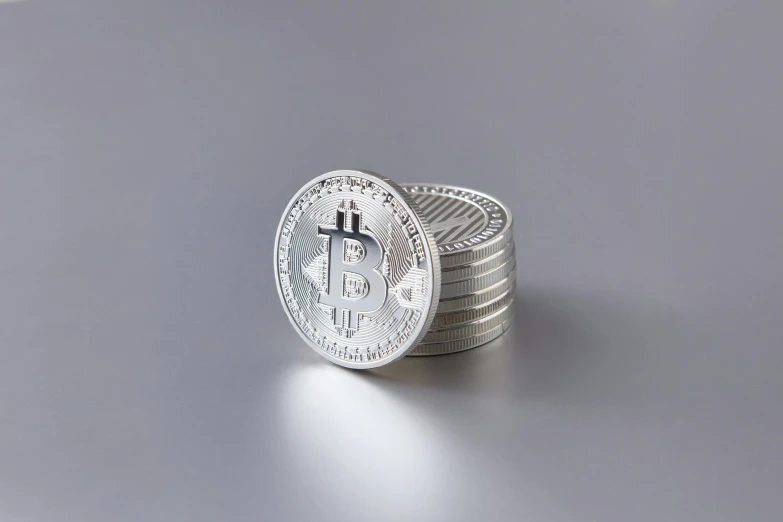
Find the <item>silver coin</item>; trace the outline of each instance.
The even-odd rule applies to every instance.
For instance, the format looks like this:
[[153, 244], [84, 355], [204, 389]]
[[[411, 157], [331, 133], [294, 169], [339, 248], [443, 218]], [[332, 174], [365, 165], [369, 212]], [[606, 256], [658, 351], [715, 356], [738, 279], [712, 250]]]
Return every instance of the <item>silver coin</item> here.
[[508, 277], [493, 285], [481, 291], [468, 295], [445, 299], [441, 299], [438, 304], [437, 313], [439, 315], [480, 306], [489, 302], [508, 291], [515, 283], [516, 279], [516, 270], [512, 270]]
[[483, 334], [501, 324], [512, 317], [514, 299], [503, 308], [486, 317], [468, 324], [433, 330], [429, 330], [422, 340], [422, 343], [432, 343], [453, 341]]
[[497, 268], [515, 256], [515, 244], [512, 240], [500, 251], [478, 262], [442, 270], [441, 283], [445, 284], [473, 278]]
[[512, 285], [510, 289], [496, 298], [486, 303], [479, 306], [445, 314], [436, 314], [429, 331], [470, 323], [479, 320], [492, 314], [504, 308], [514, 299], [515, 293], [515, 285]]
[[500, 325], [482, 334], [472, 337], [455, 341], [439, 343], [421, 343], [413, 350], [407, 356], [427, 356], [442, 355], [460, 352], [481, 346], [490, 342], [499, 337], [510, 328], [512, 324], [512, 320], [508, 319]]
[[441, 299], [445, 299], [472, 294], [483, 290], [505, 279], [516, 267], [516, 262], [513, 258], [508, 260], [502, 265], [490, 271], [470, 279], [450, 283], [441, 285]]
[[448, 268], [477, 262], [502, 250], [513, 236], [511, 214], [508, 208], [495, 198], [474, 190], [437, 184], [419, 184], [403, 184], [402, 187], [411, 195], [430, 225], [441, 257], [441, 267]]
[[319, 176], [298, 191], [286, 208], [277, 231], [275, 249], [275, 273], [278, 290], [285, 311], [297, 331], [317, 353], [334, 363], [351, 368], [375, 368], [399, 359], [412, 349], [427, 332], [436, 311], [440, 290], [440, 270], [438, 253], [428, 225], [409, 196], [391, 180], [372, 172], [342, 169]]

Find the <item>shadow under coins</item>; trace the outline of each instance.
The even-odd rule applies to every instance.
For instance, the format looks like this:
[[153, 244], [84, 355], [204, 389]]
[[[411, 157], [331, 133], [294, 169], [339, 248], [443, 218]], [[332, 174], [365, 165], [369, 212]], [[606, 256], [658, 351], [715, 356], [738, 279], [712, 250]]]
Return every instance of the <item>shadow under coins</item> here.
[[513, 325], [504, 335], [486, 345], [454, 354], [424, 357], [408, 357], [391, 365], [359, 373], [361, 378], [370, 381], [477, 395], [500, 396], [521, 399], [527, 398], [558, 397], [576, 400], [614, 400], [613, 393], [631, 390], [643, 394], [659, 384], [657, 380], [646, 377], [658, 363], [668, 363], [668, 356], [682, 345], [686, 328], [666, 306], [650, 302], [632, 301], [582, 292], [529, 287], [517, 289]]
[[363, 372], [362, 377], [369, 380], [390, 381], [413, 386], [476, 394], [501, 391], [514, 392], [524, 385], [528, 377], [534, 383], [540, 380], [537, 375], [546, 375], [546, 381], [556, 376], [558, 366], [565, 365], [582, 349], [579, 343], [584, 341], [575, 331], [575, 326], [569, 323], [569, 313], [555, 296], [540, 292], [528, 292], [518, 288], [514, 308], [514, 321], [511, 327], [500, 337], [482, 346], [454, 354], [420, 357], [407, 357], [393, 364]]
[[510, 384], [506, 378], [512, 376], [509, 372], [519, 351], [519, 341], [517, 327], [512, 327], [500, 337], [480, 347], [448, 355], [406, 357], [396, 363], [360, 373], [361, 377], [369, 381], [377, 381], [421, 388], [429, 388], [455, 392], [479, 393], [483, 391], [494, 390]]
[[[448, 502], [433, 502], [448, 484], [455, 490], [473, 491], [480, 485], [487, 501], [483, 508], [506, 505], [519, 516], [532, 510], [560, 517], [570, 511], [556, 487], [559, 483], [577, 489], [600, 463], [612, 461], [615, 443], [627, 443], [627, 450], [642, 457], [649, 453], [651, 441], [637, 436], [650, 430], [649, 413], [661, 403], [660, 378], [678, 345], [671, 333], [678, 331], [665, 311], [649, 303], [630, 303], [570, 292], [522, 288], [518, 289], [514, 325], [502, 337], [482, 347], [457, 354], [431, 357], [412, 357], [372, 371], [351, 371], [312, 357], [283, 369], [272, 381], [269, 399], [274, 403], [268, 442], [275, 450], [269, 463], [285, 463], [279, 484], [314, 491], [324, 484], [361, 485], [361, 496], [351, 487], [330, 489], [330, 502], [338, 517], [344, 505], [411, 519], [439, 519], [470, 512], [472, 503], [457, 495]], [[304, 504], [287, 507], [302, 519], [312, 514]], [[632, 433], [629, 443], [616, 434]], [[397, 500], [404, 496], [407, 502], [403, 507]]]

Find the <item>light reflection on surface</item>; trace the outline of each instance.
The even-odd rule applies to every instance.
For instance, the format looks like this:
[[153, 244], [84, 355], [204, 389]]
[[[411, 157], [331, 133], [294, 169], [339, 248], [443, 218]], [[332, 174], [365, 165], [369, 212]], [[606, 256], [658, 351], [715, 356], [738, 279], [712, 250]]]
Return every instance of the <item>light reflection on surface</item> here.
[[[528, 400], [524, 382], [524, 364], [528, 355], [522, 345], [526, 329], [514, 327], [500, 338], [479, 348], [447, 356], [406, 358], [394, 364], [369, 371], [355, 371], [339, 368], [309, 354], [301, 356], [273, 381], [270, 395], [275, 413], [272, 430], [265, 429], [276, 440], [266, 441], [274, 450], [266, 465], [277, 469], [275, 476], [282, 491], [294, 489], [302, 493], [301, 501], [286, 508], [305, 520], [324, 509], [342, 520], [406, 520], [495, 519], [512, 504], [514, 512], [531, 519], [540, 514], [552, 519], [565, 520], [563, 506], [522, 464], [538, 462], [541, 449], [550, 447], [551, 434], [542, 432], [542, 406], [540, 400]], [[291, 354], [303, 346], [290, 346]]]
[[[504, 336], [480, 348], [447, 356], [406, 358], [392, 365], [369, 371], [351, 371], [308, 357], [289, 367], [277, 380], [274, 390], [278, 444], [284, 447], [285, 457], [290, 463], [289, 479], [304, 489], [314, 488], [330, 497], [329, 503], [344, 503], [390, 514], [438, 518], [454, 512], [463, 502], [459, 494], [447, 505], [432, 502], [433, 497], [443, 496], [444, 487], [473, 487], [461, 479], [455, 483], [455, 477], [469, 477], [497, 457], [491, 448], [478, 448], [476, 442], [507, 424], [507, 415], [502, 412], [514, 398], [514, 369], [519, 352], [516, 333], [513, 327]], [[486, 485], [498, 493], [508, 487], [483, 477]], [[472, 415], [479, 422], [466, 424], [465, 419]]]
[[399, 511], [403, 505], [417, 506], [417, 515], [436, 515], [442, 507], [424, 502], [415, 502], [416, 497], [426, 498], [446, 480], [447, 454], [443, 451], [444, 433], [422, 413], [403, 400], [354, 372], [320, 362], [290, 369], [280, 382], [279, 412], [283, 440], [296, 468], [300, 487], [315, 488], [330, 496], [330, 503], [339, 503], [382, 512]]
[[516, 328], [512, 327], [499, 338], [481, 347], [454, 354], [424, 357], [407, 357], [397, 363], [379, 368], [367, 373], [368, 378], [385, 379], [409, 386], [423, 387], [444, 391], [469, 393], [472, 397], [495, 396], [502, 395], [513, 388], [515, 376], [513, 369], [521, 356]]

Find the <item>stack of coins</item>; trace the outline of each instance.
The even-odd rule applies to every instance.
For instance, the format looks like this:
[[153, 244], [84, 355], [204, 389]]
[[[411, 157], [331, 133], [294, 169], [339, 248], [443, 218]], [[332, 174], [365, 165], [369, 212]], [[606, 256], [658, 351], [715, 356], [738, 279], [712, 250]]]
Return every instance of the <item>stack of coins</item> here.
[[410, 195], [429, 224], [439, 252], [441, 269], [441, 282], [440, 299], [435, 317], [428, 331], [421, 341], [408, 355], [418, 356], [448, 354], [478, 347], [500, 336], [511, 326], [516, 282], [516, 266], [511, 214], [508, 208], [495, 198], [473, 190], [437, 184], [401, 184], [402, 188]]
[[471, 190], [435, 184], [400, 184], [375, 172], [346, 169], [319, 175], [298, 190], [285, 209], [275, 237], [274, 266], [276, 285], [282, 306], [295, 330], [314, 351], [329, 361], [348, 368], [368, 369], [390, 364], [407, 355], [434, 355], [452, 353], [474, 348], [495, 339], [512, 325], [516, 274], [511, 212], [496, 198]]

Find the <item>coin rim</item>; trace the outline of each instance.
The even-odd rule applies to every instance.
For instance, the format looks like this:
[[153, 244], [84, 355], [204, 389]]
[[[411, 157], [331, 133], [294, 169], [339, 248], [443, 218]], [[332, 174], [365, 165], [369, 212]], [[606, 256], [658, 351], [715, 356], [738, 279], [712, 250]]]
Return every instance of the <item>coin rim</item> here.
[[[471, 278], [449, 283], [442, 283], [442, 287], [441, 294], [445, 300], [480, 292], [487, 289], [506, 278], [515, 270], [517, 265], [515, 257], [512, 257], [499, 266], [495, 268]], [[494, 278], [500, 278], [495, 280]]]
[[502, 323], [502, 324], [482, 334], [467, 338], [451, 341], [431, 343], [420, 343], [415, 350], [408, 354], [409, 357], [425, 357], [454, 354], [480, 347], [485, 345], [499, 338], [513, 326], [513, 316]]
[[[273, 256], [275, 280], [277, 291], [287, 317], [296, 331], [316, 353], [333, 363], [350, 369], [368, 369], [380, 367], [399, 360], [412, 350], [428, 332], [434, 318], [440, 298], [441, 278], [440, 256], [428, 222], [411, 196], [394, 181], [380, 174], [368, 170], [356, 169], [339, 169], [317, 176], [298, 189], [286, 205], [276, 232]], [[401, 202], [404, 208], [409, 214], [423, 240], [424, 247], [429, 255], [427, 265], [432, 274], [432, 290], [425, 320], [421, 322], [415, 337], [411, 336], [403, 345], [390, 356], [378, 360], [363, 362], [350, 361], [337, 358], [326, 352], [311, 340], [303, 331], [292, 315], [284, 296], [280, 279], [278, 257], [281, 233], [291, 208], [306, 190], [314, 185], [332, 177], [358, 177], [367, 179], [381, 186]]]
[[[500, 293], [495, 293], [506, 285], [512, 285], [516, 284], [517, 272], [515, 268], [506, 278], [495, 284], [483, 290], [468, 295], [444, 299], [440, 300], [438, 314], [446, 314], [463, 310], [486, 304], [507, 291], [510, 286], [503, 289]], [[445, 303], [448, 308], [441, 311], [440, 306]], [[495, 297], [486, 297], [491, 295]]]
[[456, 267], [460, 265], [472, 263], [489, 256], [501, 250], [509, 240], [513, 238], [513, 218], [510, 208], [497, 198], [481, 191], [463, 187], [438, 183], [406, 183], [399, 184], [405, 190], [416, 187], [435, 187], [450, 190], [468, 192], [495, 202], [507, 214], [507, 221], [503, 229], [497, 233], [494, 237], [486, 242], [473, 245], [471, 247], [455, 251], [440, 253], [441, 259], [441, 266], [445, 268]]
[[515, 244], [512, 240], [501, 250], [479, 261], [472, 263], [450, 268], [442, 268], [442, 276], [441, 281], [442, 285], [456, 283], [467, 280], [476, 278], [502, 266], [511, 258], [516, 258]]
[[445, 342], [474, 337], [487, 332], [496, 326], [487, 326], [502, 318], [499, 324], [512, 317], [515, 301], [513, 297], [510, 302], [500, 309], [480, 319], [471, 322], [438, 329], [429, 331], [422, 344], [429, 344]]
[[[516, 288], [516, 284], [514, 282], [510, 288], [503, 293], [487, 302], [477, 306], [453, 312], [443, 313], [436, 313], [434, 320], [428, 333], [467, 324], [476, 321], [480, 320], [504, 308], [514, 300]], [[452, 322], [444, 322], [450, 319], [452, 319]], [[460, 319], [453, 321], [455, 317]]]

